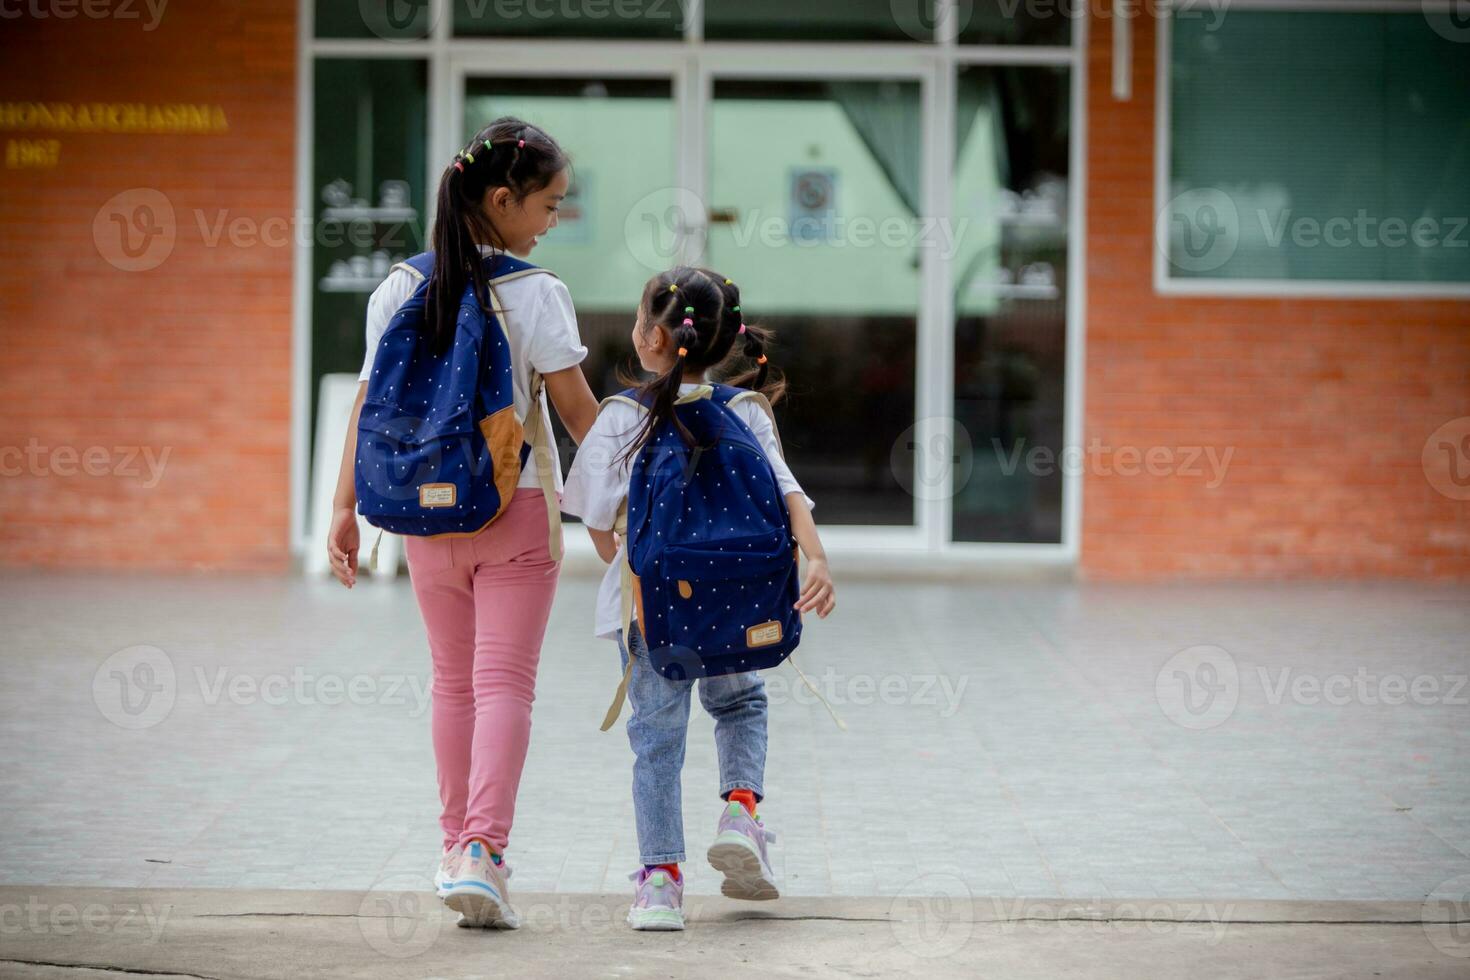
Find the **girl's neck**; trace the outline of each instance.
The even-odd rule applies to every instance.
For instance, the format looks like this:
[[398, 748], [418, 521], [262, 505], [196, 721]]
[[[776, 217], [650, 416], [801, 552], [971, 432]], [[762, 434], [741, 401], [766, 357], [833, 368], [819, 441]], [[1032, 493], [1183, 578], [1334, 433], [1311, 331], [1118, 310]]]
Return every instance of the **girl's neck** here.
[[701, 371], [694, 371], [686, 370], [681, 380], [681, 383], [688, 384], [702, 384], [706, 383], [705, 372]]

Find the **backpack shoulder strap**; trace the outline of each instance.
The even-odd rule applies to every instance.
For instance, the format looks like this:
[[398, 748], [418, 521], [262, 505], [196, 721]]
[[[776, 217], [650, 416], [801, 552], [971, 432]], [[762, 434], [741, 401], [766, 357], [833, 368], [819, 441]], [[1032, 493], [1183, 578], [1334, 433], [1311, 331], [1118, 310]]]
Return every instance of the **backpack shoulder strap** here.
[[771, 404], [764, 394], [758, 391], [750, 390], [741, 390], [728, 400], [728, 405], [733, 406], [743, 401], [753, 401], [759, 406], [770, 420], [778, 449], [784, 461], [784, 448], [782, 444], [778, 425]]

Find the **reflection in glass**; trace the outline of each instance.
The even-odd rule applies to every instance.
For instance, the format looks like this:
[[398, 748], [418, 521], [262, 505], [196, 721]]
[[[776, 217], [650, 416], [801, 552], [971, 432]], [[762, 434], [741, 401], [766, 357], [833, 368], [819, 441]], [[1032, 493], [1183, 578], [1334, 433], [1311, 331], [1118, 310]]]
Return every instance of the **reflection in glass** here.
[[956, 226], [964, 229], [955, 263], [955, 415], [957, 436], [973, 447], [973, 468], [962, 467], [954, 489], [952, 533], [955, 541], [1059, 543], [1061, 539], [1063, 422], [1065, 397], [1069, 94], [1067, 70], [1053, 67], [974, 67], [959, 71], [955, 182]]

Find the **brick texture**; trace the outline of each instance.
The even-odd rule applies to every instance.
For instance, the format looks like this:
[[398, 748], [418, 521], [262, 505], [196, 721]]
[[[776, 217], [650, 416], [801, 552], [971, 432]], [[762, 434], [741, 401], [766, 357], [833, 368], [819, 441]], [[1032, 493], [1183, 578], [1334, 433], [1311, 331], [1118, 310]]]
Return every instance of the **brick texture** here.
[[[5, 168], [0, 198], [0, 461], [0, 560], [7, 564], [96, 568], [284, 570], [288, 565], [292, 248], [286, 224], [292, 217], [295, 132], [295, 4], [286, 0], [168, 3], [153, 30], [144, 3], [111, 6], [142, 13], [138, 19], [88, 18], [79, 7], [41, 4], [49, 15], [6, 20], [0, 103], [219, 105], [228, 129], [214, 133], [45, 132], [0, 126], [0, 141], [57, 139], [61, 148], [54, 168]], [[159, 266], [141, 272], [119, 268], [107, 258], [119, 254], [120, 230], [105, 215], [94, 238], [94, 220], [112, 196], [137, 187], [162, 192], [173, 212], [174, 246]], [[230, 221], [238, 232], [264, 228], [276, 244], [229, 233]], [[161, 476], [150, 476], [149, 459], [162, 463]]]
[[1426, 441], [1441, 424], [1470, 415], [1470, 302], [1456, 301], [1224, 298], [1157, 295], [1153, 290], [1155, 27], [1149, 16], [1135, 20], [1132, 100], [1120, 103], [1111, 96], [1111, 21], [1093, 19], [1089, 56], [1085, 441], [1108, 447], [1205, 447], [1233, 454], [1220, 484], [1190, 475], [1121, 475], [1108, 463], [1086, 469], [1083, 503], [1082, 572], [1092, 579], [1382, 577], [1428, 580], [1470, 578], [1470, 505], [1435, 491], [1420, 460]]

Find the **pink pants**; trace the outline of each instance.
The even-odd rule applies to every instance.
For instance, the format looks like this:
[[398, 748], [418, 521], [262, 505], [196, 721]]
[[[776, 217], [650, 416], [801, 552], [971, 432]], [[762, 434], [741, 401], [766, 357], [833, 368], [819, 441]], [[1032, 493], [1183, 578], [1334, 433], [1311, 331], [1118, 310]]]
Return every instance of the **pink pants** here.
[[406, 535], [405, 548], [412, 582], [427, 632], [432, 659], [432, 737], [437, 763], [445, 849], [479, 836], [501, 853], [506, 848], [530, 733], [532, 703], [539, 656], [560, 569], [549, 555], [546, 507], [541, 489], [521, 488], [498, 520], [474, 537], [431, 539]]

